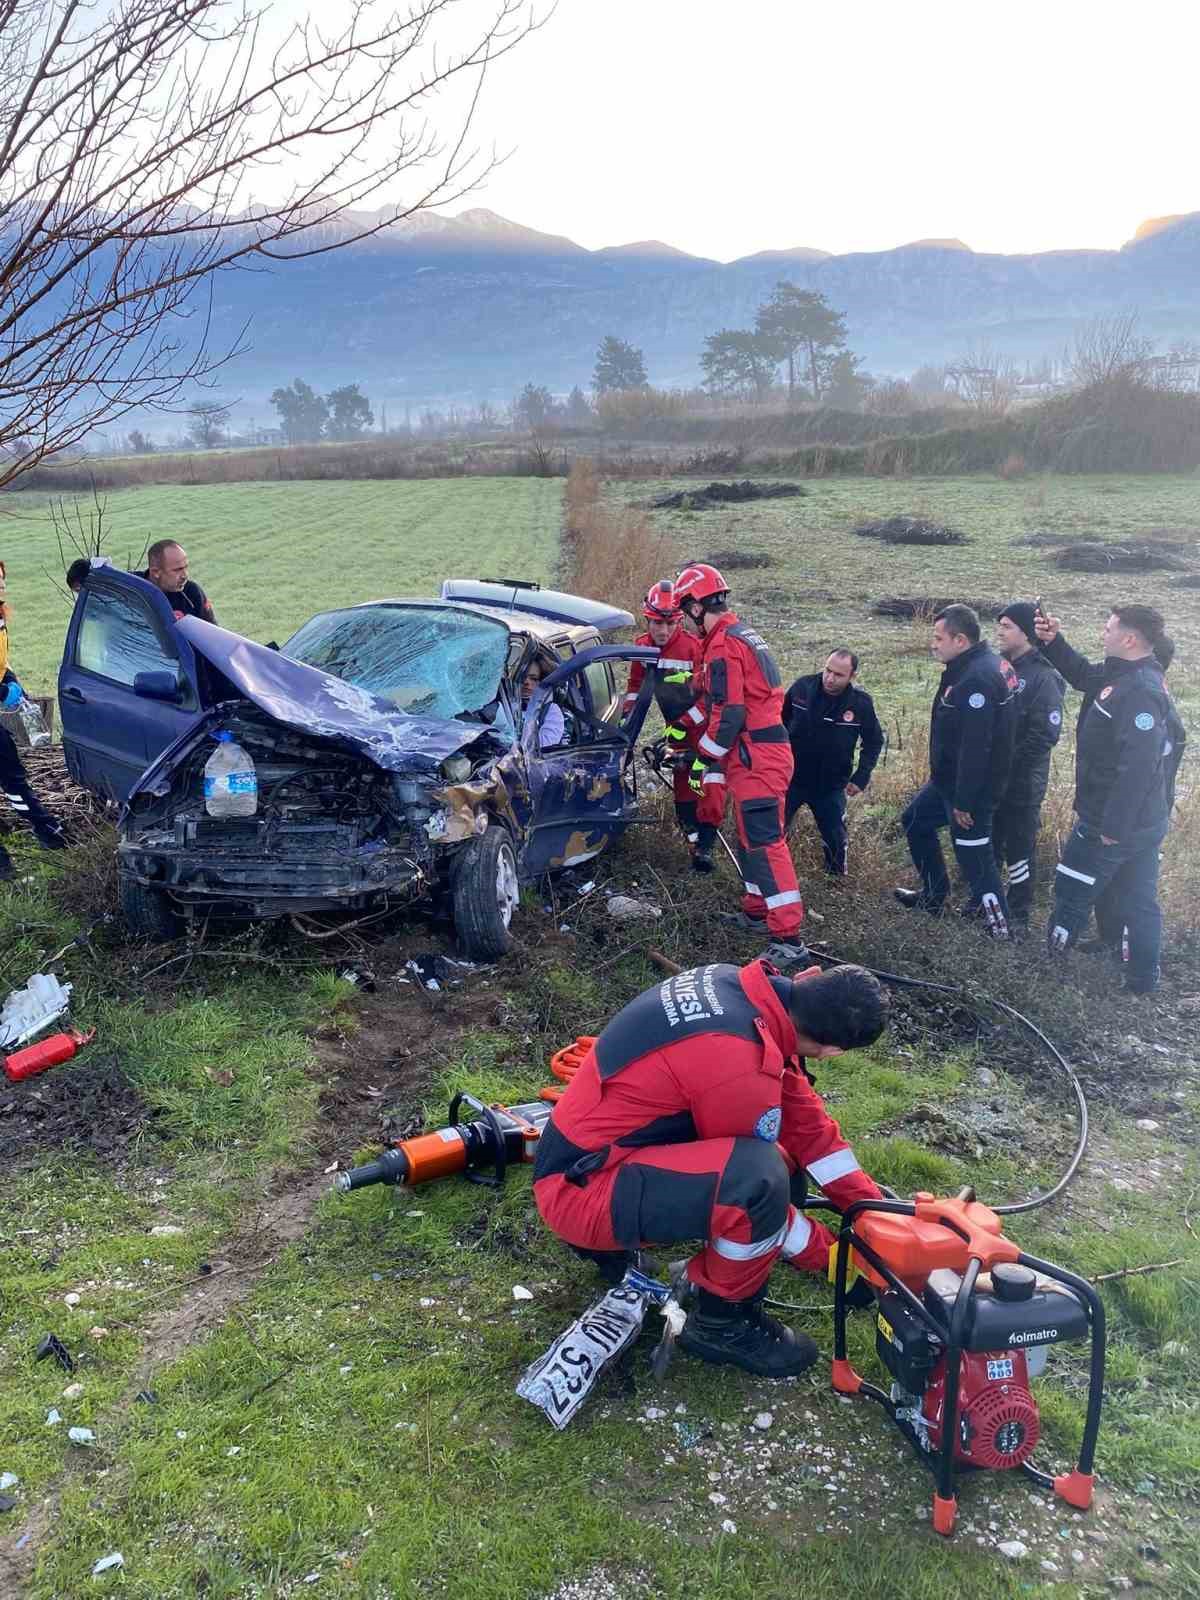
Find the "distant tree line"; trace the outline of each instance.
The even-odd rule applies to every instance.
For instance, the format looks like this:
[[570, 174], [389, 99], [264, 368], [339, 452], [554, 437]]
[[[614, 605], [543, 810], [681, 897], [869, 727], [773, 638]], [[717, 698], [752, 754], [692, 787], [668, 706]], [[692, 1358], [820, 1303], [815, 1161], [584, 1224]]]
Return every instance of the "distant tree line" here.
[[347, 384], [321, 395], [302, 379], [296, 378], [291, 385], [274, 390], [269, 401], [278, 413], [282, 430], [289, 444], [315, 443], [319, 441], [348, 442], [361, 438], [367, 430], [373, 428], [375, 419], [368, 401], [357, 384]]

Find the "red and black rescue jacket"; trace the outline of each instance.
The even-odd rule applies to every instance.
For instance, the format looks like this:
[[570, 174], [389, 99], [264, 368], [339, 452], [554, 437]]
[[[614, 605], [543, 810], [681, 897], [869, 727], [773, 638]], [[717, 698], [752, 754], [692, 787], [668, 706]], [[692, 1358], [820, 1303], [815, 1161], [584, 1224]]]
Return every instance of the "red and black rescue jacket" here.
[[[654, 678], [654, 696], [664, 720], [669, 725], [678, 725], [696, 700], [698, 689], [696, 679], [703, 650], [702, 640], [684, 629], [681, 623], [660, 651], [658, 661], [652, 664], [636, 661], [632, 663], [622, 709], [623, 715], [632, 708], [640, 691], [648, 664]], [[635, 638], [634, 645], [656, 648], [648, 632]]]
[[643, 993], [616, 1015], [597, 1039], [557, 1104], [539, 1140], [533, 1182], [559, 1175], [583, 1187], [592, 1174], [617, 1165], [648, 1146], [722, 1137], [754, 1137], [779, 1144], [792, 1169], [803, 1168], [841, 1210], [858, 1199], [878, 1198], [880, 1191], [864, 1171], [803, 1069], [786, 1001], [792, 982], [758, 960], [742, 968], [723, 963], [691, 969]]
[[697, 749], [710, 761], [727, 765], [735, 749], [744, 766], [754, 765], [748, 744], [789, 744], [782, 718], [784, 693], [781, 674], [763, 638], [731, 612], [723, 615], [704, 641], [701, 674], [703, 700], [688, 712], [685, 724], [703, 728]]

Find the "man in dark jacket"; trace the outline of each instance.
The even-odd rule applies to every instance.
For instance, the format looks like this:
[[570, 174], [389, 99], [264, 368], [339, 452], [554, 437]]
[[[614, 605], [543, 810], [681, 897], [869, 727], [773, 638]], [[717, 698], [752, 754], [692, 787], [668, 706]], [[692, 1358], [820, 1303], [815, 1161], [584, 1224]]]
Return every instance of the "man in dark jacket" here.
[[992, 822], [995, 809], [1008, 783], [1014, 738], [1016, 677], [1011, 668], [981, 640], [979, 618], [972, 608], [956, 603], [935, 617], [931, 649], [944, 668], [931, 712], [930, 778], [901, 815], [913, 862], [921, 876], [922, 889], [896, 888], [895, 897], [903, 905], [940, 913], [950, 889], [938, 836], [941, 829], [949, 826], [956, 856], [971, 891], [965, 912], [984, 916], [994, 937], [1007, 938], [1007, 907], [992, 847]]
[[165, 539], [152, 543], [147, 552], [148, 567], [138, 575], [162, 591], [173, 608], [177, 619], [190, 615], [215, 623], [215, 613], [211, 603], [201, 586], [189, 578], [189, 565], [186, 551], [175, 540]]
[[794, 770], [785, 802], [785, 829], [801, 805], [808, 805], [822, 838], [827, 872], [836, 875], [847, 874], [846, 798], [860, 795], [868, 785], [883, 746], [883, 736], [870, 695], [854, 684], [859, 658], [847, 648], [837, 648], [829, 656], [822, 671], [796, 679], [784, 697], [783, 718], [793, 751]]
[[1147, 606], [1133, 604], [1114, 607], [1102, 631], [1104, 661], [1091, 664], [1061, 636], [1059, 618], [1038, 616], [1035, 627], [1043, 653], [1085, 697], [1077, 732], [1075, 807], [1078, 823], [1064, 846], [1056, 874], [1054, 905], [1047, 933], [1051, 953], [1062, 953], [1083, 930], [1094, 902], [1119, 879], [1108, 901], [1122, 904], [1121, 923], [1128, 930], [1129, 958], [1125, 989], [1134, 994], [1150, 994], [1158, 987], [1162, 921], [1157, 892], [1160, 847], [1167, 830], [1174, 780], [1183, 743], [1183, 729], [1165, 686], [1162, 668], [1154, 654], [1168, 643], [1160, 613]]
[[1023, 929], [1028, 925], [1036, 878], [1036, 851], [1042, 805], [1048, 784], [1051, 753], [1061, 734], [1064, 682], [1056, 670], [1040, 655], [1037, 647], [1034, 604], [1016, 601], [1000, 613], [996, 643], [999, 653], [1009, 662], [1017, 676], [1016, 725], [1013, 757], [1008, 784], [999, 802], [993, 822], [993, 848], [998, 865], [1006, 869], [1006, 891], [1011, 923]]
[[861, 967], [809, 968], [792, 981], [758, 960], [743, 967], [717, 963], [686, 971], [642, 993], [613, 1018], [597, 1039], [559, 1100], [538, 1143], [532, 1183], [538, 1211], [552, 1231], [616, 1281], [641, 1245], [705, 1240], [686, 1271], [699, 1296], [678, 1343], [702, 1359], [776, 1377], [795, 1375], [813, 1364], [817, 1346], [761, 1312], [768, 1277], [780, 1257], [800, 1270], [826, 1271], [833, 1233], [792, 1203], [792, 1186], [807, 1173], [838, 1210], [879, 1195], [810, 1080], [804, 1064], [874, 1043], [886, 1024], [887, 998], [876, 979]]

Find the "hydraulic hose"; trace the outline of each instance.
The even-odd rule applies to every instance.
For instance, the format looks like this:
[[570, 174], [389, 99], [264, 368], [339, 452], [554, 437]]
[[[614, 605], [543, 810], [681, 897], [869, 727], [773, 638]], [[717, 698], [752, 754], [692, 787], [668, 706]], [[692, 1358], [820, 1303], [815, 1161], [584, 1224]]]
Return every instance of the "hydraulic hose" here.
[[[1061, 1194], [1076, 1175], [1086, 1149], [1089, 1133], [1089, 1117], [1086, 1099], [1078, 1076], [1057, 1047], [1037, 1025], [1015, 1008], [990, 996], [979, 996], [959, 987], [866, 967], [880, 981], [891, 986], [923, 989], [955, 997], [976, 1009], [982, 1003], [992, 1006], [1022, 1026], [1050, 1055], [1066, 1079], [1074, 1096], [1077, 1120], [1077, 1140], [1071, 1159], [1056, 1183], [1045, 1193], [1023, 1201], [988, 1206], [998, 1215], [1011, 1215], [1028, 1212], [1047, 1204]], [[813, 959], [833, 966], [849, 964], [846, 958], [828, 950], [812, 950]]]

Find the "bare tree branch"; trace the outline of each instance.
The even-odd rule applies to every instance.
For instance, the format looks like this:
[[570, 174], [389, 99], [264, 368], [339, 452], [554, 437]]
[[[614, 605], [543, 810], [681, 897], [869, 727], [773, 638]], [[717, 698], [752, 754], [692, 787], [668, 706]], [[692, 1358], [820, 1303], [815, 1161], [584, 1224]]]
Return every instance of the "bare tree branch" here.
[[[325, 253], [374, 236], [473, 189], [496, 163], [471, 143], [479, 97], [488, 69], [542, 23], [527, 0], [415, 0], [399, 11], [387, 0], [344, 0], [335, 24], [324, 5], [272, 45], [266, 37], [271, 8], [254, 9], [249, 0], [117, 0], [100, 8], [80, 0], [0, 0], [0, 485], [135, 409], [169, 408], [185, 385], [202, 383], [243, 346], [244, 335], [211, 349], [211, 284], [215, 273]], [[429, 120], [440, 96], [463, 90], [451, 133], [437, 131]], [[405, 198], [373, 211], [365, 203], [399, 189]], [[454, 44], [466, 11], [474, 16], [464, 43]]]

